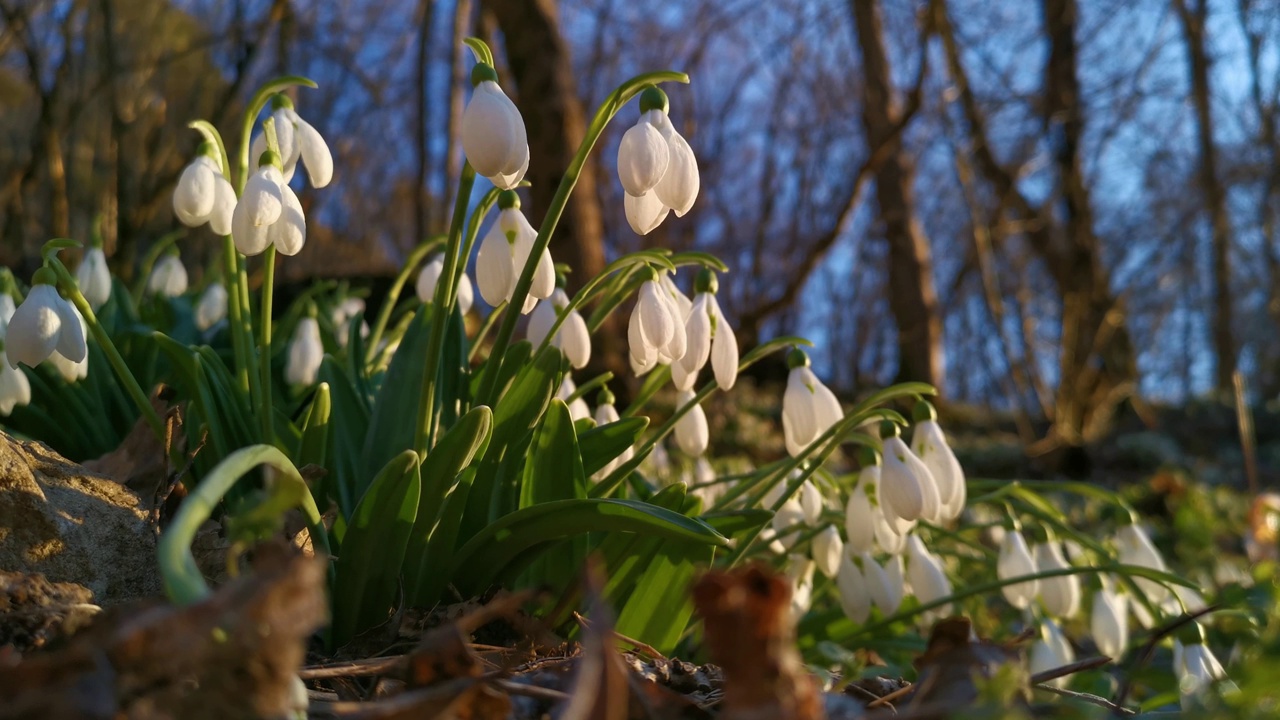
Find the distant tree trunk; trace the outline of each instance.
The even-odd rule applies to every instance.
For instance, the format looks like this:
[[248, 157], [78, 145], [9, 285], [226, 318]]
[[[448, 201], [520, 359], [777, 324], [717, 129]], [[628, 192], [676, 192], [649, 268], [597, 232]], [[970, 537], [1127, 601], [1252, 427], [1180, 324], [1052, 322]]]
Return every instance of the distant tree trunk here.
[[930, 246], [916, 215], [913, 184], [914, 168], [910, 157], [902, 148], [899, 127], [901, 116], [900, 104], [896, 100], [883, 35], [879, 4], [874, 0], [851, 0], [850, 4], [861, 51], [864, 79], [862, 118], [869, 147], [876, 148], [888, 142], [889, 152], [874, 174], [879, 216], [888, 246], [889, 276], [889, 304], [897, 327], [899, 364], [898, 379], [928, 382], [941, 390], [944, 380], [941, 319], [935, 290]]
[[1216, 359], [1215, 385], [1220, 394], [1231, 393], [1233, 386], [1233, 375], [1236, 368], [1236, 349], [1234, 339], [1230, 260], [1232, 229], [1226, 205], [1225, 189], [1218, 178], [1209, 82], [1210, 59], [1205, 44], [1205, 27], [1208, 11], [1207, 0], [1196, 0], [1194, 8], [1188, 7], [1186, 0], [1174, 0], [1185, 38], [1189, 65], [1192, 99], [1197, 118], [1199, 160], [1199, 181], [1211, 222], [1211, 246], [1214, 299], [1213, 343]]
[[445, 186], [447, 191], [443, 202], [450, 203], [456, 192], [456, 186], [462, 167], [462, 158], [460, 134], [461, 126], [461, 118], [465, 108], [465, 89], [467, 85], [467, 67], [462, 58], [470, 53], [462, 47], [462, 41], [470, 32], [473, 22], [474, 7], [472, 0], [457, 0], [455, 10], [450, 62], [448, 137]]
[[418, 10], [419, 25], [416, 47], [415, 90], [415, 149], [417, 158], [417, 170], [414, 191], [414, 235], [410, 247], [424, 241], [431, 223], [428, 182], [431, 155], [428, 142], [430, 118], [428, 84], [429, 79], [428, 66], [431, 29], [434, 17], [435, 0], [421, 0]]

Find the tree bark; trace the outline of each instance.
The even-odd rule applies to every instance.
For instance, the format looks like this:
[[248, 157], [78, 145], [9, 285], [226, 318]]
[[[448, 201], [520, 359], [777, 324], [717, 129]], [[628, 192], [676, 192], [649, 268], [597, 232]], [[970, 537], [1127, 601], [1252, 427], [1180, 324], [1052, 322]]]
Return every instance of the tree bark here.
[[1204, 201], [1210, 214], [1214, 318], [1212, 335], [1216, 361], [1215, 384], [1217, 390], [1225, 396], [1233, 390], [1233, 377], [1236, 367], [1236, 349], [1234, 339], [1230, 260], [1232, 229], [1226, 205], [1225, 190], [1218, 177], [1216, 147], [1214, 141], [1209, 80], [1210, 62], [1205, 44], [1205, 27], [1208, 11], [1206, 0], [1197, 0], [1194, 8], [1188, 7], [1186, 0], [1175, 0], [1174, 4], [1180, 19], [1185, 39], [1191, 85], [1191, 95], [1197, 118], [1197, 136], [1199, 155], [1199, 182]]
[[888, 143], [887, 157], [876, 170], [875, 179], [878, 212], [888, 250], [889, 305], [896, 324], [899, 361], [898, 379], [927, 382], [942, 390], [944, 376], [941, 321], [934, 284], [931, 250], [915, 211], [913, 162], [903, 148], [898, 130], [902, 112], [896, 99], [884, 39], [879, 3], [874, 0], [851, 0], [850, 4], [862, 58], [864, 81], [862, 119], [869, 147], [875, 148]]

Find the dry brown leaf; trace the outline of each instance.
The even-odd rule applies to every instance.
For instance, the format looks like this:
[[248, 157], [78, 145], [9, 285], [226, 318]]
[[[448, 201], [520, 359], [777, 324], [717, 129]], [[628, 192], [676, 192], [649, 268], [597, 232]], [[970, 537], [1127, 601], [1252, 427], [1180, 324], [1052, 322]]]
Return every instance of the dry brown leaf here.
[[604, 579], [601, 563], [588, 562], [585, 575], [585, 595], [589, 605], [588, 622], [584, 627], [581, 641], [582, 651], [569, 693], [572, 698], [560, 709], [559, 720], [624, 720], [628, 718], [629, 697], [628, 686], [630, 673], [624, 664], [615, 644], [613, 619], [602, 597]]
[[[971, 704], [979, 693], [974, 678], [990, 678], [1002, 667], [1007, 665], [1022, 666], [1018, 651], [1005, 645], [971, 638], [971, 621], [965, 617], [951, 617], [938, 622], [933, 628], [927, 648], [914, 662], [918, 675], [911, 701], [913, 706], [922, 705], [956, 707]], [[1029, 694], [1028, 684], [1024, 681], [1023, 686]]]

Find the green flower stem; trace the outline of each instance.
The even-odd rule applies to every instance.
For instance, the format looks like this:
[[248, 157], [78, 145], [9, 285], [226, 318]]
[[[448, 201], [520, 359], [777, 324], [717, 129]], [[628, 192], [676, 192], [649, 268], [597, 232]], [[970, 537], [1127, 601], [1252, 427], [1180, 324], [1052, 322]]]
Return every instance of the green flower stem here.
[[614, 378], [614, 374], [609, 371], [605, 371], [586, 382], [577, 386], [575, 390], [565, 400], [566, 403], [570, 403], [575, 400], [584, 397], [593, 390], [604, 385]]
[[272, 243], [266, 249], [263, 256], [263, 272], [264, 276], [260, 304], [260, 332], [258, 357], [260, 364], [260, 410], [259, 414], [262, 426], [262, 439], [264, 443], [274, 444], [274, 426], [271, 369], [272, 371], [272, 320], [275, 265], [277, 250]]
[[48, 265], [53, 268], [59, 279], [59, 284], [83, 317], [87, 326], [106, 356], [109, 363], [130, 397], [159, 440], [163, 443], [166, 438], [165, 425], [110, 338], [97, 319], [90, 305], [80, 291], [74, 278], [60, 261], [55, 258], [50, 258]]
[[375, 359], [376, 349], [389, 323], [393, 311], [406, 284], [430, 253], [444, 243], [446, 237], [438, 235], [432, 237], [421, 243], [409, 254], [403, 267], [394, 280], [386, 296], [371, 330], [367, 341], [365, 363], [370, 363]]
[[[546, 249], [589, 155], [608, 123], [629, 100], [649, 86], [664, 82], [689, 83], [689, 77], [683, 73], [667, 71], [640, 75], [620, 85], [599, 107], [558, 187], [539, 230], [534, 244], [509, 302], [512, 308], [521, 308], [531, 286], [538, 260]], [[499, 363], [489, 361], [485, 367], [477, 397], [479, 404], [494, 406]], [[490, 358], [503, 358], [513, 335], [519, 313], [512, 312], [506, 314], [499, 329]]]
[[223, 238], [225, 267], [224, 272], [228, 293], [228, 315], [230, 332], [236, 364], [235, 372], [241, 391], [248, 395], [251, 391], [248, 356], [251, 352], [250, 346], [243, 334], [243, 316], [247, 310], [242, 306], [238, 272], [237, 271], [237, 253], [232, 236], [228, 235]]
[[435, 395], [439, 365], [444, 341], [445, 326], [456, 299], [456, 284], [464, 218], [475, 180], [475, 172], [470, 163], [466, 162], [462, 170], [450, 226], [441, 279], [437, 284], [433, 305], [429, 343], [423, 367], [423, 381], [413, 449], [422, 457], [426, 457], [434, 441], [432, 429], [435, 421]]
[[212, 514], [220, 501], [241, 477], [259, 465], [268, 465], [277, 471], [274, 493], [292, 493], [292, 505], [298, 506], [305, 514], [312, 542], [328, 557], [329, 553], [327, 533], [314, 499], [297, 469], [281, 451], [269, 445], [255, 445], [232, 452], [208, 474], [184, 500], [168, 528], [160, 538], [158, 549], [161, 572], [166, 594], [176, 605], [189, 605], [207, 597], [211, 592], [196, 564], [190, 547], [200, 527]]
[[293, 86], [317, 87], [315, 82], [307, 78], [299, 76], [284, 76], [269, 81], [259, 88], [246, 108], [243, 120], [240, 148], [238, 159], [238, 170], [234, 183], [238, 196], [242, 193], [247, 180], [249, 164], [253, 125], [261, 111], [270, 100], [271, 96]]
[[246, 371], [249, 380], [251, 401], [259, 402], [262, 396], [258, 371], [258, 354], [253, 351], [254, 345], [254, 337], [252, 321], [252, 308], [245, 256], [236, 252], [236, 276], [242, 310], [239, 332], [246, 349]]
[[493, 309], [491, 313], [486, 317], [472, 341], [468, 354], [468, 362], [473, 361], [475, 356], [486, 338], [508, 306], [505, 301]]

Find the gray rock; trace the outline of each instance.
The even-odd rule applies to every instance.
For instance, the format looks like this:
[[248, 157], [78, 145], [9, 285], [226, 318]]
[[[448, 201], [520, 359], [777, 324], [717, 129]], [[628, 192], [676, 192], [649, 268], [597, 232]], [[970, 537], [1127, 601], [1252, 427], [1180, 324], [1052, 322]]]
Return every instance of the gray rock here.
[[157, 594], [161, 591], [156, 550], [156, 539], [146, 506], [138, 495], [114, 480], [93, 473], [65, 459], [41, 443], [18, 440], [0, 432], [0, 570], [44, 574], [50, 581], [80, 584], [92, 591], [97, 604], [110, 605]]

